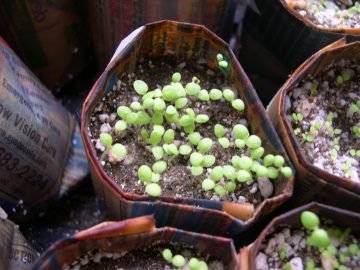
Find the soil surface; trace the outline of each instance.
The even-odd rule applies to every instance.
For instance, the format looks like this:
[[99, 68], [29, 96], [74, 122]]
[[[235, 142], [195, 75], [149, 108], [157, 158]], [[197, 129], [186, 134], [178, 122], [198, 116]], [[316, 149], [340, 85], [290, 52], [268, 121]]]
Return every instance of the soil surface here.
[[[146, 82], [149, 86], [149, 90], [163, 87], [171, 82], [171, 77], [174, 72], [181, 72], [181, 83], [185, 86], [195, 76], [199, 79], [201, 88], [210, 90], [214, 88], [222, 90], [226, 88], [232, 89], [236, 93], [237, 91], [224, 77], [220, 70], [214, 71], [209, 69], [203, 61], [176, 62], [173, 57], [163, 59], [154, 59], [149, 62], [140, 64], [133, 74], [123, 74], [107, 95], [103, 98], [101, 103], [95, 108], [93, 113], [90, 117], [89, 134], [97, 151], [98, 157], [102, 160], [103, 147], [99, 141], [99, 135], [103, 132], [112, 132], [112, 128], [119, 118], [116, 114], [116, 109], [121, 105], [128, 106], [132, 102], [140, 99], [133, 89], [133, 81], [140, 79]], [[188, 95], [188, 107], [193, 108], [195, 114], [206, 114], [210, 117], [208, 123], [196, 124], [196, 130], [204, 137], [212, 138], [213, 146], [207, 154], [216, 156], [216, 162], [212, 167], [220, 165], [231, 165], [231, 157], [235, 155], [240, 156], [244, 154], [249, 155], [249, 151], [246, 147], [242, 150], [235, 147], [231, 132], [233, 125], [241, 123], [248, 127], [251, 133], [251, 128], [247, 122], [245, 111], [241, 112], [235, 110], [228, 101], [222, 99], [217, 101], [207, 102], [201, 101], [195, 97]], [[226, 194], [220, 198], [212, 191], [204, 191], [201, 187], [202, 181], [209, 176], [212, 168], [204, 168], [203, 174], [196, 176], [192, 176], [189, 164], [189, 156], [179, 155], [168, 160], [167, 169], [162, 175], [159, 183], [162, 188], [162, 196], [174, 196], [204, 199], [225, 200], [240, 202], [249, 202], [257, 205], [263, 200], [256, 181], [250, 181], [243, 183], [238, 183], [235, 192]], [[119, 135], [114, 135], [113, 143], [118, 142], [126, 146], [127, 150], [127, 156], [123, 163], [112, 165], [106, 158], [101, 161], [106, 173], [119, 184], [124, 191], [140, 194], [145, 194], [145, 184], [138, 180], [137, 171], [140, 166], [144, 164], [150, 166], [155, 162], [150, 146], [145, 144], [139, 135], [140, 128], [132, 127]], [[214, 133], [214, 124], [222, 124], [226, 129], [226, 136], [230, 141], [230, 148], [224, 149], [220, 146]], [[179, 145], [188, 144], [187, 135], [178, 126], [164, 122], [165, 130], [171, 128], [175, 130], [175, 144]], [[181, 116], [186, 113], [184, 109], [178, 109]], [[219, 184], [225, 184], [222, 179]]]
[[164, 245], [157, 245], [144, 249], [134, 250], [129, 252], [117, 253], [108, 253], [99, 251], [91, 252], [75, 261], [70, 265], [63, 266], [62, 270], [115, 270], [119, 269], [138, 270], [153, 270], [157, 269], [159, 270], [163, 269], [167, 270], [178, 269], [189, 269], [187, 263], [184, 267], [178, 268], [174, 267], [163, 258], [162, 254], [163, 248], [170, 248], [173, 255], [179, 254], [183, 256], [188, 264], [190, 258], [194, 257], [207, 263], [209, 269], [214, 270], [222, 270], [229, 269], [220, 261], [210, 257], [199, 254], [190, 249], [183, 248]]
[[299, 14], [307, 18], [314, 23], [319, 26], [329, 28], [360, 28], [360, 3], [355, 0], [312, 0], [308, 1], [302, 0], [294, 0], [294, 5]]
[[[360, 93], [359, 89], [360, 81], [360, 66], [355, 61], [349, 60], [342, 60], [330, 64], [321, 72], [315, 76], [309, 75], [303, 80], [293, 89], [289, 92], [290, 100], [287, 105], [288, 109], [287, 113], [303, 151], [311, 163], [318, 167], [338, 176], [345, 177], [360, 183], [360, 167], [359, 163], [360, 159], [360, 138], [353, 129], [360, 126]], [[341, 82], [343, 74], [350, 74], [350, 79]], [[299, 113], [302, 116], [297, 120]]]
[[[325, 225], [320, 227], [327, 231], [331, 240], [329, 251], [334, 247], [336, 251], [335, 256], [332, 252], [320, 252], [318, 248], [313, 246], [306, 245], [306, 239], [310, 232], [303, 228], [299, 229], [285, 227], [279, 227], [275, 232], [271, 233], [261, 245], [260, 250], [256, 258], [256, 270], [267, 270], [284, 269], [285, 263], [290, 263], [292, 269], [307, 269], [307, 263], [311, 260], [315, 263], [315, 267], [320, 267], [322, 269], [334, 269], [332, 268], [325, 268], [334, 261], [346, 268], [340, 269], [360, 269], [360, 238], [350, 233], [350, 230], [339, 228], [327, 221], [322, 221]], [[344, 234], [344, 240], [339, 239], [343, 236]]]

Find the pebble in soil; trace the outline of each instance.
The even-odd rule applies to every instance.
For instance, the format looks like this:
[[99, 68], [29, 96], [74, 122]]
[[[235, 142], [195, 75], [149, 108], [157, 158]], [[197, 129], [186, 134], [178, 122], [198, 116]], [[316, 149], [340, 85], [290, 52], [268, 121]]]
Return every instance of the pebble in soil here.
[[292, 126], [304, 153], [311, 163], [320, 168], [328, 172], [341, 177], [345, 177], [354, 181], [360, 183], [360, 168], [359, 164], [360, 158], [360, 93], [359, 89], [360, 81], [360, 65], [354, 60], [343, 60], [333, 62], [324, 68], [323, 71], [314, 76], [310, 74], [298, 84], [295, 88], [290, 90], [289, 97], [286, 102], [288, 118], [291, 122]]
[[360, 3], [355, 0], [313, 0], [309, 1], [301, 0], [293, 0], [292, 3], [299, 14], [307, 18], [314, 23], [319, 26], [327, 28], [360, 28]]
[[[186, 115], [203, 115], [197, 120], [195, 132], [199, 133], [202, 138], [208, 138], [206, 142], [198, 144], [206, 147], [212, 141], [210, 148], [194, 158], [192, 168], [190, 153], [172, 155], [168, 153], [163, 156], [164, 149], [160, 143], [158, 149], [159, 160], [166, 160], [166, 170], [154, 176], [151, 181], [161, 184], [162, 196], [171, 196], [234, 201], [243, 203], [247, 202], [257, 205], [264, 199], [271, 196], [275, 188], [266, 174], [257, 174], [250, 169], [259, 167], [262, 172], [267, 172], [262, 159], [264, 155], [269, 154], [267, 142], [258, 142], [253, 135], [251, 143], [255, 143], [258, 151], [253, 151], [245, 144], [245, 140], [236, 140], [233, 128], [236, 124], [241, 124], [251, 131], [251, 125], [246, 118], [246, 110], [241, 100], [233, 104], [230, 99], [238, 99], [236, 90], [230, 82], [225, 80], [220, 70], [210, 70], [203, 60], [178, 61], [171, 56], [158, 59], [153, 59], [148, 62], [141, 62], [132, 74], [119, 74], [119, 79], [96, 107], [90, 117], [88, 132], [97, 151], [98, 157], [106, 173], [119, 184], [124, 191], [140, 194], [146, 193], [146, 188], [153, 188], [154, 184], [145, 186], [144, 181], [139, 181], [138, 170], [141, 165], [145, 165], [143, 178], [148, 181], [146, 175], [157, 159], [153, 152], [154, 148], [141, 137], [141, 127], [127, 124], [126, 128], [123, 122], [118, 123], [117, 128], [122, 131], [115, 131], [115, 125], [120, 119], [116, 109], [122, 106], [130, 106], [135, 113], [143, 101], [142, 97], [134, 91], [134, 81], [139, 80], [145, 81], [148, 86], [149, 91], [155, 89], [161, 96], [161, 90], [171, 82], [173, 73], [178, 71], [181, 75], [180, 83], [184, 86], [192, 81], [200, 85], [202, 90], [196, 95], [192, 94], [186, 94], [187, 102], [186, 107], [177, 106], [179, 117]], [[172, 151], [181, 151], [180, 145], [189, 145], [191, 152], [200, 152], [196, 137], [189, 139], [187, 132], [177, 123], [156, 118], [152, 107], [145, 111], [152, 116], [151, 121], [159, 121], [165, 130], [174, 129]], [[239, 178], [246, 180], [242, 182], [231, 179], [235, 183], [234, 192], [227, 192], [223, 189], [230, 180], [224, 177], [223, 167], [234, 164], [232, 158], [236, 155], [240, 157], [253, 155], [252, 163], [254, 167], [245, 168]], [[106, 158], [106, 148], [99, 137], [104, 133], [109, 133], [113, 137], [106, 144], [120, 143], [125, 146], [126, 156], [119, 159], [110, 154]], [[274, 166], [272, 161], [266, 166], [271, 166], [272, 177], [284, 179], [280, 171], [285, 165], [281, 156], [279, 166]], [[211, 183], [216, 182], [214, 187], [208, 185], [203, 189], [203, 181], [208, 178], [216, 179]], [[197, 162], [203, 160], [208, 162], [209, 166], [196, 167]], [[163, 111], [167, 110], [172, 105], [176, 107], [176, 102], [169, 101]], [[145, 126], [149, 135], [152, 131], [152, 124]], [[215, 132], [214, 128], [217, 123], [224, 127]], [[215, 163], [208, 159], [210, 154], [215, 157]], [[292, 170], [287, 167], [285, 173], [288, 177]], [[159, 189], [152, 189], [151, 192], [159, 194]], [[138, 87], [144, 87], [143, 83], [138, 83]], [[234, 168], [225, 167], [231, 172]], [[236, 167], [235, 174], [241, 169]], [[230, 92], [223, 89], [232, 89]], [[247, 139], [249, 134], [244, 135]]]

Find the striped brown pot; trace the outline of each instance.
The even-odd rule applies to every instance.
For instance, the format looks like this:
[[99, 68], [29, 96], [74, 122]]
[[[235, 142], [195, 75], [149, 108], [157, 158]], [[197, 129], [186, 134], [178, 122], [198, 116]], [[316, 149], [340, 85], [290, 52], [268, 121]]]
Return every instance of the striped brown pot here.
[[115, 222], [105, 222], [88, 229], [80, 232], [71, 237], [61, 240], [50, 247], [40, 258], [34, 265], [32, 269], [41, 270], [59, 270], [66, 264], [70, 264], [77, 259], [91, 251], [95, 251], [99, 250], [103, 252], [114, 253], [120, 253], [124, 251], [130, 252], [135, 249], [139, 249], [148, 247], [156, 243], [185, 246], [199, 252], [210, 256], [221, 261], [232, 269], [239, 269], [238, 259], [232, 239], [220, 237], [215, 237], [204, 234], [200, 234], [184, 231], [169, 227], [159, 228], [155, 228], [155, 220], [150, 216], [141, 217]]
[[160, 55], [169, 50], [174, 51], [176, 55], [185, 55], [189, 58], [193, 56], [204, 58], [210, 67], [217, 67], [216, 54], [221, 51], [229, 63], [229, 68], [225, 72], [225, 76], [231, 80], [239, 91], [240, 98], [245, 101], [248, 120], [251, 124], [251, 132], [261, 137], [264, 142], [264, 147], [268, 152], [280, 154], [286, 158], [287, 164], [290, 164], [285, 152], [275, 132], [255, 91], [236, 58], [226, 43], [203, 26], [169, 21], [163, 21], [141, 27], [128, 37], [121, 44], [111, 61], [92, 89], [83, 106], [82, 117], [82, 135], [91, 169], [95, 188], [98, 194], [105, 202], [108, 212], [112, 218], [122, 219], [149, 214], [154, 214], [159, 226], [171, 226], [194, 231], [220, 235], [236, 235], [286, 201], [291, 196], [294, 182], [293, 176], [289, 180], [281, 179], [274, 182], [274, 197], [264, 200], [255, 210], [253, 204], [245, 204], [188, 198], [170, 197], [161, 197], [157, 200], [152, 199], [148, 196], [127, 193], [107, 175], [98, 160], [95, 149], [88, 134], [89, 117], [96, 105], [107, 92], [111, 90], [112, 84], [116, 80], [116, 75], [125, 71], [131, 72], [137, 64], [139, 58]]
[[[360, 29], [325, 28], [318, 26], [294, 10], [294, 0], [257, 0], [256, 3], [260, 12], [248, 9], [244, 19], [241, 42], [241, 47], [239, 57], [247, 73], [253, 73], [264, 78], [281, 83], [286, 80], [289, 72], [297, 68], [300, 64], [317, 51], [341, 38], [346, 37], [352, 40], [360, 40]], [[265, 94], [270, 96], [274, 95], [276, 90], [270, 94], [267, 87]]]
[[266, 236], [272, 233], [278, 226], [285, 225], [290, 226], [294, 228], [298, 228], [302, 227], [300, 220], [300, 216], [303, 211], [308, 210], [316, 213], [319, 217], [329, 219], [335, 222], [336, 225], [345, 227], [349, 227], [352, 229], [352, 233], [359, 235], [360, 233], [360, 227], [358, 226], [360, 223], [360, 214], [342, 209], [329, 206], [321, 204], [314, 202], [305, 205], [285, 213], [273, 219], [253, 243], [248, 246], [241, 249], [239, 255], [239, 259], [242, 270], [247, 269], [251, 270], [256, 268], [256, 257], [260, 249], [260, 245], [265, 241]]
[[332, 61], [345, 58], [360, 59], [360, 42], [346, 44], [344, 40], [340, 40], [322, 49], [307, 60], [296, 70], [282, 87], [269, 105], [267, 109], [269, 116], [277, 130], [293, 163], [296, 168], [298, 177], [296, 184], [296, 192], [293, 197], [293, 201], [297, 206], [314, 200], [353, 211], [360, 212], [359, 204], [360, 202], [360, 184], [352, 180], [332, 174], [315, 166], [306, 158], [305, 154], [301, 149], [290, 122], [286, 117], [285, 105], [285, 101], [287, 93], [308, 74], [314, 74], [318, 72]]

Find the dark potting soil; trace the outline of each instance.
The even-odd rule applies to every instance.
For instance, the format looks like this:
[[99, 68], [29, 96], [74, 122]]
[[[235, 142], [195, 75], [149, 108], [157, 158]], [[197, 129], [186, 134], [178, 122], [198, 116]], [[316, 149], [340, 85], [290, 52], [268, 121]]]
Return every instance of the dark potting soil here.
[[[360, 183], [360, 137], [355, 136], [354, 127], [360, 127], [360, 93], [359, 89], [360, 81], [360, 65], [354, 60], [342, 60], [340, 61], [331, 63], [315, 76], [311, 75], [306, 76], [297, 86], [288, 93], [290, 99], [287, 106], [287, 113], [304, 153], [312, 164], [335, 175], [348, 178]], [[340, 81], [344, 73], [351, 75], [348, 80]], [[294, 113], [302, 115], [303, 119], [297, 120], [293, 118]]]
[[136, 270], [158, 270], [187, 269], [187, 264], [181, 268], [176, 268], [165, 260], [162, 255], [163, 248], [170, 248], [173, 255], [179, 254], [183, 256], [187, 263], [193, 257], [206, 262], [209, 270], [225, 270], [229, 268], [220, 261], [208, 256], [200, 254], [191, 249], [178, 247], [179, 246], [159, 245], [154, 246], [142, 249], [138, 249], [128, 252], [112, 253], [102, 252], [100, 251], [90, 252], [73, 262], [72, 264], [63, 266], [62, 270], [71, 270], [75, 269], [80, 270], [115, 270], [119, 269]]
[[340, 228], [336, 226], [331, 222], [327, 221], [321, 221], [325, 225], [320, 227], [328, 231], [332, 246], [329, 250], [335, 248], [335, 255], [327, 252], [322, 252], [316, 247], [307, 245], [306, 240], [310, 232], [303, 228], [290, 228], [286, 226], [282, 226], [276, 229], [273, 233], [269, 234], [261, 245], [259, 252], [256, 258], [256, 270], [285, 269], [285, 264], [289, 262], [293, 269], [315, 269], [306, 267], [308, 261], [311, 260], [315, 263], [315, 267], [321, 267], [317, 269], [333, 269], [333, 263], [347, 267], [342, 269], [360, 270], [360, 238], [352, 233], [349, 229]]
[[[133, 81], [140, 79], [146, 82], [149, 86], [149, 90], [163, 87], [171, 82], [171, 77], [174, 72], [180, 72], [182, 85], [191, 81], [194, 76], [198, 77], [202, 89], [223, 89], [228, 88], [237, 91], [230, 82], [226, 81], [220, 70], [210, 70], [204, 61], [176, 61], [172, 57], [157, 59], [139, 64], [133, 74], [119, 74], [119, 81], [114, 85], [113, 90], [108, 93], [95, 108], [93, 113], [90, 117], [89, 134], [96, 148], [100, 132], [108, 132], [118, 119], [116, 109], [121, 105], [129, 106], [131, 102], [138, 100], [138, 96], [133, 89]], [[250, 181], [242, 184], [238, 183], [234, 193], [227, 194], [220, 198], [212, 191], [202, 191], [201, 184], [209, 172], [205, 167], [203, 175], [192, 177], [188, 161], [189, 157], [179, 155], [169, 160], [166, 171], [162, 175], [159, 183], [162, 188], [162, 196], [174, 196], [205, 199], [225, 200], [239, 202], [248, 202], [256, 205], [263, 201], [256, 181]], [[233, 126], [239, 123], [246, 125], [251, 133], [250, 123], [247, 123], [245, 111], [241, 112], [234, 110], [230, 103], [223, 100], [208, 102], [204, 102], [187, 95], [189, 101], [187, 107], [193, 108], [196, 114], [207, 114], [210, 118], [207, 123], [196, 125], [196, 130], [204, 137], [213, 139], [213, 146], [210, 151], [206, 153], [216, 156], [216, 163], [212, 166], [223, 165], [231, 165], [231, 157], [235, 155], [249, 154], [248, 149], [238, 149], [232, 143], [228, 149], [223, 149], [217, 141], [214, 131], [214, 124], [222, 124], [227, 130], [226, 134], [230, 134]], [[113, 165], [105, 159], [102, 164], [107, 174], [119, 184], [124, 191], [139, 194], [145, 194], [145, 185], [138, 178], [137, 171], [140, 166], [145, 164], [151, 167], [155, 160], [151, 152], [151, 147], [145, 145], [139, 134], [139, 128], [129, 128], [119, 137], [114, 136], [114, 143], [119, 142], [126, 146], [128, 152], [124, 162]], [[165, 130], [169, 128], [175, 129], [175, 141], [180, 145], [187, 143], [187, 133], [176, 131], [176, 126], [166, 123]], [[100, 160], [102, 152], [98, 149], [97, 153]], [[185, 114], [184, 109], [179, 109], [179, 114]], [[262, 145], [266, 150], [266, 141]]]

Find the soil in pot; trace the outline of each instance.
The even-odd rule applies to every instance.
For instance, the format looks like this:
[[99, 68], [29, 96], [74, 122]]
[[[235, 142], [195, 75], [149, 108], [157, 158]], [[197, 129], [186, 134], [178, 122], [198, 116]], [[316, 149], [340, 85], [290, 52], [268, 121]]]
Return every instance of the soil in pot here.
[[310, 270], [323, 269], [327, 270], [332, 269], [350, 270], [351, 269], [360, 269], [360, 237], [351, 233], [351, 229], [339, 227], [330, 220], [321, 220], [319, 225], [319, 218], [312, 212], [306, 211], [301, 214], [301, 220], [304, 214], [318, 219], [317, 224], [312, 221], [305, 226], [301, 228], [292, 227], [283, 225], [275, 229], [275, 231], [268, 235], [262, 244], [256, 258], [256, 269], [260, 270], [281, 269], [289, 270], [302, 269]]
[[[169, 196], [231, 201], [244, 203], [248, 202], [256, 205], [273, 194], [273, 183], [268, 179], [276, 179], [282, 177], [290, 177], [292, 173], [290, 168], [285, 166], [283, 157], [265, 153], [266, 143], [262, 143], [259, 137], [251, 134], [251, 123], [247, 122], [245, 104], [238, 96], [237, 91], [230, 82], [225, 80], [221, 71], [228, 63], [222, 60], [219, 54], [219, 69], [211, 70], [204, 60], [182, 61], [171, 56], [143, 61], [136, 67], [133, 74], [119, 74], [119, 79], [108, 94], [102, 98], [90, 117], [88, 132], [97, 151], [98, 157], [106, 173], [119, 184], [124, 191], [139, 194], [148, 194], [152, 196]], [[113, 150], [116, 143], [118, 149]]]
[[300, 0], [290, 0], [291, 4], [294, 6], [296, 11], [302, 16], [308, 19], [317, 25], [321, 27], [330, 28], [360, 28], [360, 2], [353, 0], [312, 0], [308, 1]]
[[67, 270], [106, 270], [129, 269], [135, 270], [140, 269], [149, 270], [162, 269], [169, 270], [173, 269], [204, 270], [208, 269], [219, 270], [231, 269], [221, 261], [220, 261], [215, 258], [199, 253], [195, 250], [177, 245], [173, 246], [162, 244], [161, 243], [140, 249], [136, 249], [131, 251], [126, 251], [119, 253], [112, 253], [99, 251], [99, 250], [90, 252], [68, 265], [64, 265], [62, 269]]
[[344, 177], [360, 183], [360, 168], [359, 164], [360, 156], [360, 93], [359, 89], [360, 81], [360, 65], [354, 61], [347, 59], [329, 63], [321, 72], [314, 76], [310, 74], [303, 79], [297, 86], [288, 93], [289, 98], [286, 103], [288, 118], [292, 122], [292, 126], [302, 149], [311, 164], [337, 176]]

